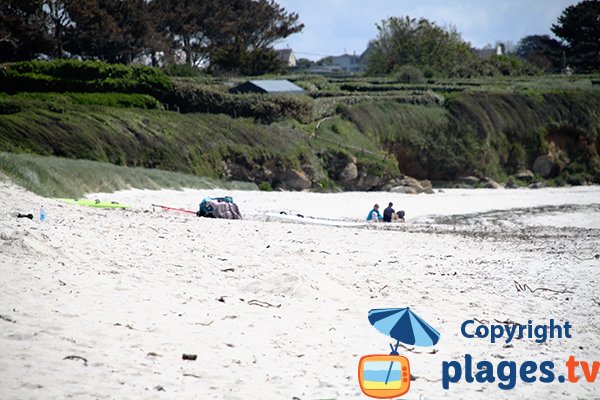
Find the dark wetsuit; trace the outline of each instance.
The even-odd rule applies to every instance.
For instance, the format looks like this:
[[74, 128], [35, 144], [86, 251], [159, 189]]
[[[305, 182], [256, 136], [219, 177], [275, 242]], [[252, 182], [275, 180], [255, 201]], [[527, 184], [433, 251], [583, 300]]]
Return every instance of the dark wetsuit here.
[[383, 221], [386, 222], [392, 222], [392, 217], [395, 212], [393, 208], [391, 206], [387, 208], [386, 208], [383, 213]]

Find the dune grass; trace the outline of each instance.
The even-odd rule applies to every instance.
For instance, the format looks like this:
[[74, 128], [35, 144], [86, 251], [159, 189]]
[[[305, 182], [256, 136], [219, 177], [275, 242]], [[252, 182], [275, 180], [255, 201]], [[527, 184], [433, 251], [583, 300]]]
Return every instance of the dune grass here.
[[242, 190], [254, 190], [258, 188], [255, 184], [242, 182], [228, 182], [186, 174], [166, 171], [155, 169], [122, 167], [107, 163], [85, 160], [76, 160], [47, 156], [39, 156], [27, 154], [15, 154], [1, 152], [0, 157], [0, 179], [3, 173], [15, 183], [33, 192], [46, 197], [63, 197], [74, 198], [83, 196], [87, 193], [102, 192], [112, 192], [131, 188], [146, 189], [171, 189], [194, 188], [198, 189], [219, 188]]

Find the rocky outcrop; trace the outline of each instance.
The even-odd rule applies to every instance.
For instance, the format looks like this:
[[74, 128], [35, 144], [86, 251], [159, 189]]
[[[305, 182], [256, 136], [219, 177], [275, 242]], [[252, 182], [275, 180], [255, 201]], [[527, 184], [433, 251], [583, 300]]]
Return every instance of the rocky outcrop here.
[[537, 174], [545, 178], [556, 177], [560, 172], [561, 168], [558, 161], [552, 155], [548, 154], [546, 155], [538, 156], [535, 161], [533, 165], [533, 171]]
[[515, 178], [526, 182], [531, 182], [534, 178], [534, 174], [532, 171], [528, 170], [524, 170], [519, 172], [514, 175]]
[[302, 190], [310, 188], [312, 186], [312, 182], [309, 179], [304, 172], [293, 169], [289, 169], [282, 174], [279, 178], [280, 183], [285, 189], [296, 190]]
[[389, 191], [393, 193], [410, 194], [418, 194], [417, 190], [413, 187], [407, 186], [395, 186], [397, 187], [392, 187]]
[[389, 191], [394, 193], [415, 194], [423, 193], [430, 194], [434, 193], [431, 182], [428, 180], [424, 180], [420, 181], [414, 178], [410, 177], [406, 177], [394, 180], [390, 182], [391, 186]]
[[338, 179], [342, 182], [348, 182], [354, 180], [358, 178], [358, 169], [356, 163], [352, 162], [349, 162], [339, 174]]
[[356, 190], [371, 190], [376, 188], [380, 185], [381, 181], [381, 177], [376, 175], [370, 174], [365, 171], [361, 171], [355, 184]]
[[534, 182], [528, 186], [529, 188], [533, 189], [537, 189], [546, 187], [546, 184], [544, 182], [538, 181], [539, 182]]
[[464, 177], [460, 177], [459, 180], [462, 183], [466, 185], [473, 186], [477, 185], [478, 184], [480, 180], [478, 177], [472, 176], [466, 176]]
[[481, 187], [491, 189], [498, 189], [502, 187], [500, 184], [488, 177], [484, 177], [481, 181]]

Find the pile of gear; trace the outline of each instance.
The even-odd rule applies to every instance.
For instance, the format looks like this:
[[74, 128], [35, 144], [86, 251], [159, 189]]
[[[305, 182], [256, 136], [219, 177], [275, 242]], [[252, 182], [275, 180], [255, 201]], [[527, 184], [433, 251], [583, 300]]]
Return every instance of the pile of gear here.
[[228, 196], [220, 197], [215, 198], [207, 197], [203, 199], [199, 206], [199, 210], [195, 213], [199, 217], [233, 219], [242, 219], [242, 216], [237, 205], [233, 201], [232, 197]]

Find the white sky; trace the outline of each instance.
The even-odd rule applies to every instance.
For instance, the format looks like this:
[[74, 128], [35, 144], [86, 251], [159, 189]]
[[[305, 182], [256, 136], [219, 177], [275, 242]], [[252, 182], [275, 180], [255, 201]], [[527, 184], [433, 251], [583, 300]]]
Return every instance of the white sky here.
[[316, 60], [328, 55], [339, 55], [345, 52], [359, 54], [364, 51], [369, 41], [377, 36], [376, 24], [391, 16], [409, 16], [415, 18], [424, 17], [442, 26], [452, 24], [472, 46], [480, 48], [498, 41], [511, 41], [516, 44], [520, 38], [533, 34], [552, 34], [550, 28], [567, 6], [577, 4], [579, 1], [559, 0], [473, 0], [458, 1], [423, 0], [275, 0], [289, 12], [297, 12], [305, 26], [304, 31], [279, 42], [275, 48], [291, 47], [298, 57]]

